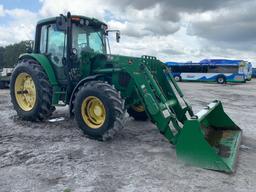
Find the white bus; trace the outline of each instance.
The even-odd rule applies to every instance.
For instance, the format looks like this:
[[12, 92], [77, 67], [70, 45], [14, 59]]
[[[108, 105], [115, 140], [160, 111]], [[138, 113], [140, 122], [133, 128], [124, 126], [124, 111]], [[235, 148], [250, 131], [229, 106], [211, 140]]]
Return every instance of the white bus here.
[[248, 66], [246, 61], [238, 60], [226, 60], [214, 59], [210, 60], [206, 59], [208, 60], [203, 60], [198, 63], [187, 63], [167, 62], [166, 64], [171, 70], [171, 72], [176, 81], [193, 81], [212, 82], [216, 82], [222, 84], [226, 82], [246, 82], [249, 76], [248, 73]]

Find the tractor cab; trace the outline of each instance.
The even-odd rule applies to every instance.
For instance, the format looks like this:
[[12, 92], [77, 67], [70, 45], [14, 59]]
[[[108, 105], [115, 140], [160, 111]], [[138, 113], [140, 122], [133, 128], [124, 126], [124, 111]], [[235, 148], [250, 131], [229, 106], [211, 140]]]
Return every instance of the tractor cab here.
[[[96, 19], [83, 16], [76, 16], [68, 14], [67, 16], [60, 15], [59, 17], [50, 18], [43, 20], [39, 21], [37, 25], [36, 32], [35, 47], [34, 52], [38, 54], [43, 54], [47, 56], [51, 62], [60, 84], [66, 84], [67, 82], [67, 72], [73, 71], [73, 77], [78, 80], [82, 77], [79, 76], [90, 75], [88, 74], [80, 74], [81, 68], [87, 68], [81, 71], [90, 71], [90, 64], [83, 66], [88, 62], [88, 58], [92, 57], [96, 55], [107, 54], [106, 37], [108, 34], [107, 25], [104, 23]], [[119, 41], [120, 36], [117, 30], [117, 41]], [[84, 60], [82, 57], [84, 54]]]
[[57, 57], [66, 55], [67, 51], [76, 54], [80, 52], [85, 51], [100, 53], [106, 53], [105, 39], [104, 36], [106, 32], [107, 28], [106, 24], [95, 19], [82, 16], [73, 16], [69, 18], [62, 15], [61, 16], [47, 19], [39, 21], [37, 25], [36, 33], [35, 50], [36, 53], [48, 53], [52, 54]]

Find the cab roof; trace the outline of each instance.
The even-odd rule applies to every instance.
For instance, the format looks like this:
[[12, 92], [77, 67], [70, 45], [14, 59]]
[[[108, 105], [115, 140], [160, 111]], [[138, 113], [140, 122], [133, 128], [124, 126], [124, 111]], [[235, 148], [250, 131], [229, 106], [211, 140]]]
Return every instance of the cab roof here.
[[[87, 16], [75, 15], [71, 15], [71, 18], [78, 18], [87, 20], [91, 21], [95, 23], [102, 24], [106, 26], [107, 26], [107, 24], [95, 18], [85, 17]], [[51, 17], [44, 19], [38, 21], [37, 24], [37, 25], [41, 25], [45, 23], [48, 23], [56, 21], [56, 20], [59, 16], [55, 17]]]

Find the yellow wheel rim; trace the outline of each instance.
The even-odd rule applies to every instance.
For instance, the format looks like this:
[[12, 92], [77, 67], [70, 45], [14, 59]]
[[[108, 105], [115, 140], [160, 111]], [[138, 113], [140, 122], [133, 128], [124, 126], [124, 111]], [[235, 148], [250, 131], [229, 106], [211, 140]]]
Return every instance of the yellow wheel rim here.
[[100, 99], [94, 96], [89, 96], [84, 99], [84, 100], [81, 107], [81, 112], [84, 122], [91, 128], [92, 128], [96, 129], [101, 127], [104, 123], [106, 118], [106, 111], [104, 105]]
[[35, 105], [36, 101], [36, 90], [34, 82], [31, 76], [28, 74], [24, 72], [22, 73], [21, 73], [16, 77], [15, 84], [15, 97], [18, 104], [21, 109], [25, 111], [29, 111], [32, 110]]
[[137, 106], [133, 105], [132, 108], [134, 110], [137, 112], [144, 112], [145, 110], [143, 105], [135, 105]]

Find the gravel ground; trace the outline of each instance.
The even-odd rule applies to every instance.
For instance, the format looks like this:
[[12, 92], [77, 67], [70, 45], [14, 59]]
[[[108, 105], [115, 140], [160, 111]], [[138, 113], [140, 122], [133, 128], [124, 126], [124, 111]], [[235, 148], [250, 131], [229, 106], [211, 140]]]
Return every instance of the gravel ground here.
[[68, 118], [68, 108], [58, 108], [52, 117], [65, 117], [65, 120], [53, 123], [49, 122], [37, 123], [26, 122], [18, 119], [11, 105], [8, 90], [0, 90], [0, 192], [23, 192], [40, 191], [44, 192], [73, 191], [77, 192], [102, 191], [106, 192], [149, 191], [162, 192], [171, 191], [178, 192], [187, 191], [235, 192], [251, 192], [256, 191], [256, 129], [256, 80], [244, 84], [236, 85], [225, 85], [194, 83], [183, 83], [179, 84], [196, 112], [213, 100], [218, 99], [222, 101], [226, 112], [243, 130], [243, 138], [238, 160], [236, 173], [231, 175], [189, 166], [177, 162], [174, 147], [169, 144], [154, 125], [149, 122], [136, 122], [129, 118], [124, 129], [111, 142], [100, 142], [88, 139], [78, 130], [75, 122]]

